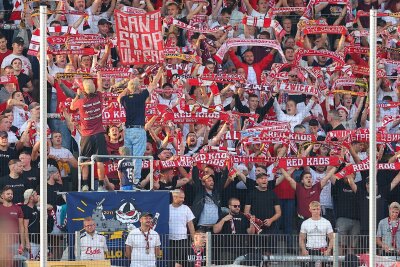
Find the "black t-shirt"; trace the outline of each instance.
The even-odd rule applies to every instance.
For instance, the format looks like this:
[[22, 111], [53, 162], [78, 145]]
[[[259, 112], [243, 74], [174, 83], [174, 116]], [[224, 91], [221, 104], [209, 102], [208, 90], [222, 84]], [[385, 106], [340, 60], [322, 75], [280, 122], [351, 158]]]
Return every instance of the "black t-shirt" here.
[[140, 92], [142, 93], [136, 94], [132, 94], [124, 96], [121, 99], [121, 103], [124, 107], [126, 111], [126, 120], [125, 124], [126, 126], [135, 125], [139, 125], [144, 126], [145, 124], [145, 102], [146, 100], [149, 96], [149, 92], [147, 89]]
[[[247, 234], [247, 230], [250, 226], [250, 223], [248, 219], [243, 214], [239, 214], [237, 215], [233, 215], [233, 220], [235, 228], [236, 234]], [[221, 231], [220, 234], [232, 234], [232, 230], [231, 223], [230, 221], [226, 222], [225, 222]]]
[[[360, 216], [360, 226], [361, 234], [367, 234], [369, 230], [369, 194], [365, 188], [365, 184], [362, 180], [361, 182], [357, 183], [357, 199], [359, 204]], [[390, 185], [381, 189], [380, 190], [378, 186], [379, 193], [376, 198], [376, 222], [378, 226], [379, 221], [386, 217], [385, 215], [386, 209], [386, 199], [383, 197], [388, 194], [390, 190]]]
[[13, 149], [12, 148], [8, 148], [6, 151], [0, 150], [0, 177], [4, 176], [9, 174], [9, 168], [8, 164], [10, 160], [19, 158], [18, 157], [17, 152]]
[[39, 234], [40, 232], [40, 217], [39, 212], [36, 206], [32, 208], [26, 205], [21, 206], [24, 215], [24, 219], [28, 219], [29, 220], [28, 229], [30, 243], [31, 242], [38, 244], [39, 242], [39, 235], [30, 235], [33, 234]]
[[27, 171], [24, 171], [22, 175], [25, 178], [29, 181], [33, 189], [36, 189], [39, 184], [39, 178], [40, 176], [39, 169], [34, 167], [31, 167], [31, 170]]
[[255, 190], [250, 191], [246, 200], [246, 205], [251, 205], [250, 213], [259, 219], [264, 220], [273, 217], [275, 214], [275, 206], [279, 204], [279, 199], [273, 191], [269, 190], [265, 191], [261, 191], [257, 189], [253, 189]]
[[332, 192], [335, 210], [336, 217], [338, 218], [342, 217], [352, 219], [359, 220], [360, 216], [359, 207], [356, 193], [353, 192], [349, 184], [345, 183], [343, 179], [338, 179], [332, 187]]
[[28, 180], [22, 176], [16, 179], [12, 178], [8, 175], [1, 178], [0, 179], [0, 188], [4, 188], [5, 186], [9, 186], [12, 188], [13, 192], [13, 202], [14, 204], [18, 203], [22, 203], [24, 200], [23, 195], [25, 191], [26, 190], [32, 188], [32, 187]]
[[199, 260], [201, 260], [201, 265], [199, 266], [206, 266], [206, 251], [204, 247], [200, 252], [198, 256], [196, 252], [195, 252], [192, 246], [190, 246], [190, 247], [186, 249], [186, 253], [184, 253], [185, 257], [185, 260], [182, 265], [184, 267], [195, 267], [195, 265], [197, 257], [199, 257]]
[[61, 198], [61, 196], [57, 195], [57, 192], [62, 192], [63, 190], [62, 191], [63, 186], [57, 183], [53, 184], [55, 185], [47, 185], [47, 203], [51, 205], [55, 208], [59, 202], [59, 198]]
[[161, 181], [159, 181], [159, 186], [160, 184], [159, 190], [172, 190], [176, 189], [178, 178], [178, 176], [175, 176], [173, 177], [171, 182], [165, 183]]

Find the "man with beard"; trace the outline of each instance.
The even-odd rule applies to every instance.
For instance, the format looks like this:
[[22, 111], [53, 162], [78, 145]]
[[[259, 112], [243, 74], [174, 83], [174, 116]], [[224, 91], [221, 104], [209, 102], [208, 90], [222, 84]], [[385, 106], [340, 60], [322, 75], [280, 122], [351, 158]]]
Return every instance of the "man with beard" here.
[[259, 248], [266, 248], [266, 253], [272, 253], [270, 248], [275, 247], [271, 240], [268, 236], [264, 236], [264, 234], [269, 235], [277, 234], [278, 229], [276, 221], [281, 217], [281, 208], [279, 202], [279, 200], [274, 191], [268, 189], [268, 177], [266, 173], [261, 173], [256, 176], [257, 187], [248, 194], [244, 211], [245, 214], [250, 214], [263, 221], [262, 232], [263, 236], [257, 236], [259, 237], [256, 244]]
[[0, 205], [0, 218], [4, 219], [10, 222], [9, 227], [7, 230], [8, 240], [8, 246], [13, 248], [13, 255], [17, 255], [19, 249], [21, 251], [25, 246], [24, 232], [23, 221], [23, 213], [20, 206], [13, 204], [13, 189], [8, 186], [3, 186], [1, 194], [2, 201], [2, 205]]
[[34, 189], [27, 189], [24, 193], [24, 206], [23, 204], [22, 209], [24, 216], [24, 224], [25, 244], [25, 248], [29, 253], [27, 258], [33, 260], [37, 260], [39, 256], [39, 248], [40, 240], [39, 242], [40, 226], [40, 215], [37, 206], [39, 202], [39, 196]]
[[160, 254], [160, 246], [161, 244], [159, 235], [156, 231], [152, 230], [152, 223], [153, 215], [148, 212], [142, 212], [140, 216], [140, 227], [135, 229], [130, 232], [128, 236], [125, 244], [126, 246], [125, 255], [130, 261], [130, 267], [154, 267], [156, 264], [156, 259]]
[[197, 166], [194, 166], [192, 170], [192, 177], [194, 184], [194, 190], [195, 194], [193, 203], [192, 208], [193, 213], [196, 217], [195, 221], [195, 225], [200, 229], [204, 231], [212, 231], [213, 225], [217, 223], [218, 219], [222, 217], [221, 202], [221, 196], [227, 177], [228, 177], [227, 168], [224, 168], [222, 172], [216, 172], [212, 171], [213, 174], [206, 174], [200, 178], [199, 175], [199, 170]]
[[23, 172], [23, 166], [21, 161], [17, 159], [16, 159], [9, 161], [9, 168], [10, 172], [9, 175], [0, 178], [0, 188], [7, 186], [13, 189], [13, 203], [22, 203], [24, 200], [23, 195], [26, 189], [32, 188], [31, 187], [31, 185], [27, 179], [22, 176]]
[[248, 234], [255, 234], [255, 228], [253, 224], [247, 219], [245, 215], [240, 212], [240, 203], [239, 199], [235, 198], [231, 198], [228, 202], [229, 208], [229, 214], [220, 219], [218, 223], [213, 226], [213, 230], [215, 234], [223, 234], [216, 240], [220, 240], [219, 248], [224, 248], [222, 252], [220, 264], [228, 264], [232, 262], [235, 258], [243, 253], [243, 250], [246, 245], [247, 241], [243, 235]]
[[207, 138], [202, 137], [198, 138], [196, 133], [194, 132], [190, 132], [187, 134], [186, 141], [186, 145], [184, 151], [184, 155], [187, 156], [191, 156], [199, 151], [208, 140], [207, 139]]
[[180, 266], [185, 260], [186, 255], [184, 251], [188, 244], [188, 234], [187, 236], [188, 229], [193, 240], [195, 235], [195, 230], [193, 222], [194, 216], [192, 212], [189, 207], [183, 204], [185, 197], [185, 193], [180, 190], [176, 190], [172, 192], [172, 202], [169, 207], [170, 214], [169, 217], [169, 236], [172, 260], [175, 264], [175, 266]]

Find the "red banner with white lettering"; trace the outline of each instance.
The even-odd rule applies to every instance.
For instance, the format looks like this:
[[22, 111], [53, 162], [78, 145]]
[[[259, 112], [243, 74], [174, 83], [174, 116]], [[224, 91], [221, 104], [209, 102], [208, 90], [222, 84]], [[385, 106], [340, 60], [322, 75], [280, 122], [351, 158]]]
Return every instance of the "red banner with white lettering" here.
[[115, 10], [114, 15], [116, 27], [117, 42], [119, 49], [121, 63], [124, 65], [145, 64], [153, 64], [163, 62], [164, 58], [162, 28], [162, 20], [160, 11], [156, 11], [143, 14], [130, 14]]
[[299, 168], [297, 167], [308, 166], [336, 166], [340, 165], [341, 161], [340, 161], [339, 157], [308, 157], [296, 158], [292, 157], [294, 158], [286, 158], [280, 159], [277, 167], [280, 168], [286, 169], [292, 167]]

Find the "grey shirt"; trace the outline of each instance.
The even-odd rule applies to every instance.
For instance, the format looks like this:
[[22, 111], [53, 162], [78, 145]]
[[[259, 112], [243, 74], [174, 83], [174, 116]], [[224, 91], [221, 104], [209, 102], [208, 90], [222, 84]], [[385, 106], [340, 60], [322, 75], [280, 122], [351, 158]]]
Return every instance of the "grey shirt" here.
[[[390, 249], [394, 249], [392, 245], [392, 233], [389, 224], [388, 218], [385, 218], [380, 221], [378, 225], [377, 235], [375, 236], [382, 238], [382, 242], [387, 245], [388, 245]], [[395, 235], [397, 250], [400, 249], [400, 223], [399, 226]], [[391, 221], [392, 229], [394, 229], [397, 223], [397, 221]], [[400, 220], [400, 219], [396, 219], [399, 220]]]
[[5, 102], [9, 99], [11, 95], [5, 88], [6, 87], [1, 87], [0, 92], [0, 103], [4, 103]]

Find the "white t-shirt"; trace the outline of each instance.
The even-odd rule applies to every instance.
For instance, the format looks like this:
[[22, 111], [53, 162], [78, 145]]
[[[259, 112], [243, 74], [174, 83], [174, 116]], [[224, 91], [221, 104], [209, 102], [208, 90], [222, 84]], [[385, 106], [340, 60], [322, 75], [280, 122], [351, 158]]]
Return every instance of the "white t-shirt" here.
[[332, 226], [330, 222], [324, 218], [321, 217], [319, 220], [314, 220], [311, 218], [308, 219], [302, 223], [300, 232], [307, 235], [307, 239], [306, 248], [310, 249], [314, 249], [325, 248], [328, 246], [327, 241], [327, 234], [329, 234], [333, 232]]
[[81, 246], [81, 260], [102, 260], [106, 259], [104, 253], [108, 251], [106, 240], [106, 238], [102, 235], [96, 233], [92, 236], [86, 233], [84, 233], [80, 240]]
[[[57, 157], [61, 159], [66, 159], [73, 158], [73, 155], [70, 150], [67, 149], [63, 147], [59, 148], [50, 147], [49, 155], [52, 155]], [[62, 169], [61, 167], [61, 177], [65, 177], [68, 175], [63, 167]]]
[[12, 123], [12, 125], [18, 128], [18, 129], [25, 123], [27, 119], [26, 118], [26, 112], [23, 108], [16, 106], [14, 106], [13, 109], [13, 115], [14, 119]]
[[[146, 254], [146, 243], [144, 235], [140, 230], [140, 228], [136, 228], [130, 232], [125, 243], [125, 244], [130, 246], [132, 248], [131, 257], [131, 262], [130, 267], [152, 267], [156, 266], [156, 262], [155, 247], [161, 246], [160, 238], [157, 232], [151, 229], [148, 237], [149, 243], [149, 254]], [[149, 234], [146, 231], [144, 234]]]
[[170, 236], [169, 239], [172, 240], [180, 240], [187, 239], [187, 223], [193, 220], [195, 217], [193, 213], [189, 207], [183, 204], [179, 207], [175, 207], [171, 204], [170, 203], [169, 210], [169, 232]]

